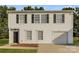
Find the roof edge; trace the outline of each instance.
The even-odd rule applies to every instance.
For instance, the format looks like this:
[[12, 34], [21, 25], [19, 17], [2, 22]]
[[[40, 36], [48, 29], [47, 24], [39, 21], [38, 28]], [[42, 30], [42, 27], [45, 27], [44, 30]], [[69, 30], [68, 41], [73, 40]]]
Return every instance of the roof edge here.
[[73, 13], [75, 11], [73, 10], [52, 10], [48, 11], [44, 10], [32, 10], [20, 11], [16, 11], [10, 10], [12, 11], [8, 10], [7, 13], [26, 13], [24, 12], [29, 13], [55, 13], [53, 12], [60, 13]]

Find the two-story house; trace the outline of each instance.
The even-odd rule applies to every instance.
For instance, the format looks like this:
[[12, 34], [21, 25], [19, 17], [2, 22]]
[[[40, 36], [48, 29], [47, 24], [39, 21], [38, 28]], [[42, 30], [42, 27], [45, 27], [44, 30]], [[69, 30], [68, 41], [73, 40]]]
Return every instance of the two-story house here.
[[53, 44], [72, 44], [73, 42], [73, 11], [68, 10], [60, 11], [51, 11], [35, 10], [28, 10], [26, 11], [8, 11], [8, 20], [9, 36], [9, 44], [17, 43], [18, 45], [18, 43], [21, 44], [48, 44], [46, 43]]

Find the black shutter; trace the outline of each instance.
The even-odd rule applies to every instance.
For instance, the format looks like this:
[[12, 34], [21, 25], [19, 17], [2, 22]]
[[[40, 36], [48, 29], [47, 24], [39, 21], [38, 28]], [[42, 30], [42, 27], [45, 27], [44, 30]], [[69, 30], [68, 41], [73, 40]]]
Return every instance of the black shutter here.
[[65, 17], [63, 13], [62, 16], [62, 23], [64, 23]]
[[34, 14], [32, 14], [32, 20], [31, 18], [33, 24], [34, 22]]
[[27, 15], [25, 15], [25, 23], [27, 23]]
[[53, 19], [54, 21], [52, 22], [56, 23], [56, 14], [54, 14], [53, 18], [55, 19]]
[[49, 14], [47, 14], [47, 23], [49, 23]]
[[16, 23], [19, 23], [19, 15], [17, 13], [16, 18]]

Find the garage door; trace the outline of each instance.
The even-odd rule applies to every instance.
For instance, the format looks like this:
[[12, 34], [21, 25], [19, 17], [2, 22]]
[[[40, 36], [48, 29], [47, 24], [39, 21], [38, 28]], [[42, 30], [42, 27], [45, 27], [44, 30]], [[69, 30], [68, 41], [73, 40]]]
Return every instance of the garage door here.
[[68, 36], [67, 37], [67, 32], [54, 32], [53, 34], [53, 38], [52, 42], [55, 44], [67, 44]]

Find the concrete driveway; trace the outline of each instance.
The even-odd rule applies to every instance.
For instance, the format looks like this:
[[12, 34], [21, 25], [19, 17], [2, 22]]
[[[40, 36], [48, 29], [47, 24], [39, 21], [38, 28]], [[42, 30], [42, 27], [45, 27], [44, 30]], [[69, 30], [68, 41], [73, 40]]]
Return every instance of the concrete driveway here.
[[79, 53], [79, 46], [73, 46], [63, 45], [59, 45], [47, 44], [40, 44], [38, 48], [38, 53]]

